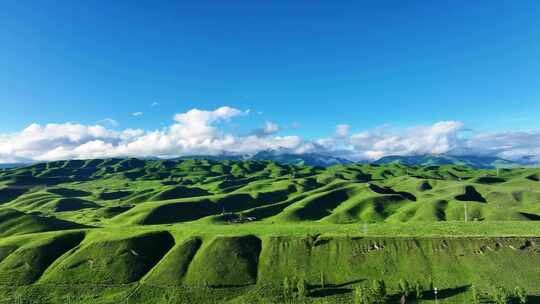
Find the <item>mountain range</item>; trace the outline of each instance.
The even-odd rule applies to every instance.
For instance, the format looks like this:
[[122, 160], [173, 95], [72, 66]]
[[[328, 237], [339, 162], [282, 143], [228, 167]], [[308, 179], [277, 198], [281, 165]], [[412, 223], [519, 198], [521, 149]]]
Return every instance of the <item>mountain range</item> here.
[[343, 158], [335, 157], [327, 155], [315, 153], [307, 153], [301, 154], [285, 152], [280, 150], [266, 150], [251, 154], [246, 154], [242, 155], [234, 154], [206, 155], [202, 155], [184, 156], [177, 159], [206, 159], [218, 161], [223, 160], [235, 160], [239, 161], [250, 160], [273, 161], [277, 163], [288, 165], [302, 165], [320, 167], [328, 167], [333, 165], [354, 163], [353, 161]]
[[[501, 167], [511, 167], [538, 166], [539, 164], [534, 162], [532, 158], [524, 158], [517, 161], [512, 161], [494, 156], [462, 155], [438, 154], [426, 154], [422, 155], [402, 156], [385, 156], [371, 163], [380, 164], [399, 163], [412, 166], [437, 166], [451, 164], [468, 166], [474, 168], [487, 169]], [[339, 164], [349, 164], [355, 162], [344, 158], [331, 156], [326, 154], [312, 153], [299, 154], [286, 152], [278, 150], [266, 150], [250, 155], [233, 155], [225, 154], [214, 156], [206, 156], [202, 155], [181, 157], [180, 159], [207, 159], [219, 161], [220, 160], [265, 160], [290, 165], [302, 165], [322, 167], [327, 167]], [[369, 163], [369, 161], [362, 161], [359, 163]]]
[[385, 156], [373, 163], [380, 164], [399, 163], [414, 166], [437, 166], [451, 164], [468, 166], [474, 168], [487, 169], [501, 167], [518, 167], [532, 164], [515, 162], [492, 156], [460, 155], [462, 156], [442, 154], [434, 155], [427, 154], [425, 155], [403, 156]]
[[0, 169], [7, 169], [21, 167], [26, 166], [31, 164], [25, 163], [0, 163]]
[[[533, 157], [524, 157], [516, 161], [512, 161], [493, 156], [463, 155], [437, 154], [425, 154], [423, 155], [401, 156], [396, 155], [383, 157], [373, 162], [375, 164], [383, 164], [398, 163], [413, 166], [437, 166], [451, 164], [468, 166], [474, 168], [487, 169], [501, 167], [536, 167], [540, 165]], [[350, 164], [355, 162], [349, 159], [318, 153], [307, 153], [301, 154], [278, 150], [266, 150], [251, 154], [242, 154], [196, 155], [175, 158], [175, 160], [190, 159], [205, 159], [217, 161], [225, 160], [246, 161], [244, 160], [271, 161], [286, 165], [302, 165], [318, 167], [328, 167], [339, 164]], [[7, 164], [0, 164], [0, 169], [20, 167], [31, 165], [30, 163], [24, 163], [14, 164], [11, 163]], [[367, 161], [362, 161], [359, 163], [370, 163]]]

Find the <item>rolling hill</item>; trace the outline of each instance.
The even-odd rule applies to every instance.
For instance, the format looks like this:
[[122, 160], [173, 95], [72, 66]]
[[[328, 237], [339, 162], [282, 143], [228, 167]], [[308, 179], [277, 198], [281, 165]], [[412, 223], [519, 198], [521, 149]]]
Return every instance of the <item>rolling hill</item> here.
[[[294, 287], [295, 299], [310, 303], [353, 303], [355, 289], [383, 278], [392, 297], [399, 297], [398, 282], [405, 279], [427, 285], [430, 280], [435, 282], [448, 302], [467, 303], [471, 283], [488, 292], [494, 284], [508, 288], [523, 287], [534, 298], [540, 291], [536, 282], [540, 271], [532, 265], [540, 261], [540, 168], [479, 169], [453, 164], [408, 165], [395, 160], [385, 164], [340, 164], [324, 167], [253, 160], [212, 160], [206, 159], [144, 160], [129, 158], [58, 161], [0, 170], [0, 295], [13, 301], [38, 299], [54, 303], [106, 303], [126, 301], [130, 303], [260, 303], [289, 301], [283, 290], [283, 281], [306, 284], [308, 292], [302, 296]], [[430, 293], [421, 296], [429, 301]]]

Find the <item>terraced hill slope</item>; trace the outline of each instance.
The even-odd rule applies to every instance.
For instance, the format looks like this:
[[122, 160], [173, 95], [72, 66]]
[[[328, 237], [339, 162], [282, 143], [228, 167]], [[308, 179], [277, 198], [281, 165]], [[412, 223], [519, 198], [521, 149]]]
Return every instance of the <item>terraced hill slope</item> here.
[[[130, 303], [222, 302], [241, 303], [299, 301], [298, 294], [289, 299], [283, 291], [283, 282], [306, 282], [308, 291], [300, 301], [320, 303], [354, 301], [353, 289], [377, 279], [386, 279], [391, 294], [398, 296], [397, 283], [403, 279], [422, 282], [425, 286], [431, 280], [440, 287], [446, 301], [461, 303], [470, 296], [469, 286], [475, 284], [487, 291], [494, 285], [526, 288], [532, 300], [539, 291], [540, 268], [531, 266], [540, 261], [540, 168], [480, 170], [454, 165], [426, 166], [351, 164], [322, 168], [279, 164], [263, 161], [97, 159], [50, 162], [20, 168], [0, 169], [0, 295], [8, 301], [32, 298], [54, 303], [115, 303], [126, 300]], [[432, 295], [427, 291], [423, 297], [427, 302]]]

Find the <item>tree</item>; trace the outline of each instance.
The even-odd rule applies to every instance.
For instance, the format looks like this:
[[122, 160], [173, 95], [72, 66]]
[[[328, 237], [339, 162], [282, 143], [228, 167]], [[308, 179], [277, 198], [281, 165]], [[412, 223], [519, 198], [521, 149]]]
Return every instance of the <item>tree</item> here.
[[407, 280], [401, 279], [398, 283], [398, 287], [400, 291], [400, 292], [405, 298], [409, 298], [409, 297], [411, 294], [411, 290], [409, 282]]
[[364, 304], [365, 290], [362, 286], [357, 286], [359, 287], [355, 287], [354, 292], [354, 303], [357, 304]]
[[357, 304], [371, 304], [375, 302], [372, 300], [377, 300], [377, 297], [372, 295], [372, 292], [367, 288], [363, 286], [359, 286], [355, 288], [354, 293], [354, 303]]
[[493, 301], [497, 304], [506, 304], [510, 303], [510, 298], [511, 300], [510, 293], [505, 288], [501, 287], [498, 287], [494, 288], [492, 296]]
[[374, 300], [378, 303], [386, 303], [388, 298], [387, 293], [386, 285], [384, 281], [385, 280], [379, 279], [381, 280], [374, 280], [372, 286], [372, 293]]
[[418, 299], [422, 298], [424, 292], [424, 288], [420, 282], [418, 281], [415, 282], [414, 288], [416, 299]]
[[292, 285], [287, 276], [283, 280], [283, 293], [285, 298], [289, 298], [291, 296], [292, 290]]
[[527, 302], [527, 296], [526, 292], [523, 288], [519, 287], [516, 287], [515, 290], [515, 295], [517, 299], [519, 304], [526, 304]]
[[305, 297], [307, 294], [307, 285], [304, 279], [302, 278], [300, 278], [297, 283], [297, 293], [299, 297]]
[[475, 285], [472, 285], [471, 288], [472, 296], [472, 300], [473, 304], [480, 304], [480, 294], [478, 290]]

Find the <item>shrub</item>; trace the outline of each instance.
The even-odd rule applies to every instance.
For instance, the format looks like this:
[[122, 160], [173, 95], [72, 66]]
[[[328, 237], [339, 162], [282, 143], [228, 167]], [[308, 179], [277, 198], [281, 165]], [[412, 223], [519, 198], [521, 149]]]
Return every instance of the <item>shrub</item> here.
[[373, 302], [373, 298], [377, 299], [378, 298], [372, 296], [370, 290], [362, 286], [359, 286], [355, 288], [354, 293], [354, 303], [357, 304], [372, 304]]
[[387, 294], [386, 285], [383, 279], [379, 280], [374, 280], [373, 283], [371, 292], [373, 297], [377, 304], [378, 303], [386, 303], [387, 299]]
[[304, 279], [302, 278], [300, 278], [297, 283], [297, 295], [300, 297], [305, 297], [307, 294], [307, 285]]
[[404, 298], [409, 298], [412, 293], [412, 291], [409, 283], [407, 280], [401, 279], [398, 283], [398, 287], [400, 291], [400, 295], [401, 294], [406, 297]]
[[424, 288], [422, 284], [418, 281], [417, 280], [414, 286], [415, 296], [418, 299], [422, 298], [424, 292]]
[[510, 303], [511, 297], [510, 293], [503, 287], [497, 287], [493, 289], [492, 300], [497, 304], [506, 304]]
[[283, 280], [283, 294], [285, 298], [289, 298], [291, 296], [292, 290], [292, 285], [287, 276]]
[[473, 285], [471, 286], [472, 298], [472, 303], [475, 304], [480, 304], [480, 294], [478, 290], [475, 285]]
[[[162, 294], [164, 298], [162, 301], [165, 303], [170, 304], [174, 304], [178, 303], [178, 299], [181, 297], [178, 289], [176, 288], [166, 288]], [[75, 302], [67, 302], [67, 304], [70, 304]]]
[[515, 290], [515, 296], [519, 304], [526, 304], [527, 302], [527, 296], [526, 292], [523, 288], [519, 287], [516, 287]]
[[363, 303], [364, 295], [365, 291], [363, 287], [359, 286], [354, 288], [353, 298], [354, 304], [365, 304]]

